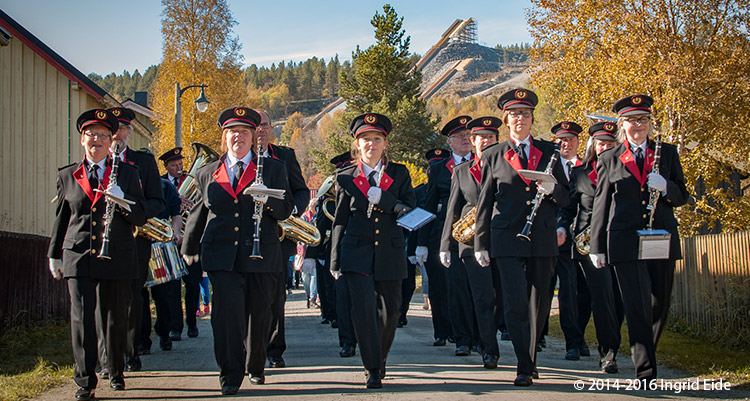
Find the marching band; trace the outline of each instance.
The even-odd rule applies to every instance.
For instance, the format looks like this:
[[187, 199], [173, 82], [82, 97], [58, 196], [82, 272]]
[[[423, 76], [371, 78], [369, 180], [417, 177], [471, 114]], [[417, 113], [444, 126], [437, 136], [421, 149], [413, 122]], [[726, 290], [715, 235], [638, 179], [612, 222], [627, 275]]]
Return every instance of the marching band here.
[[[656, 348], [668, 314], [675, 264], [681, 253], [674, 209], [686, 203], [688, 195], [677, 150], [654, 132], [653, 98], [640, 94], [623, 97], [611, 107], [618, 118], [592, 122], [584, 158], [578, 158], [578, 137], [585, 129], [573, 121], [561, 121], [551, 128], [554, 144], [530, 135], [539, 98], [533, 91], [519, 87], [502, 94], [497, 101], [501, 116], [456, 116], [441, 129], [451, 150], [432, 149], [427, 184], [415, 190], [407, 167], [389, 158], [387, 149], [392, 123], [386, 115], [365, 112], [351, 120], [352, 150], [330, 160], [338, 168], [318, 192], [314, 223], [282, 224], [308, 204], [310, 196], [293, 149], [269, 144], [270, 118], [265, 111], [239, 106], [223, 110], [218, 117], [222, 153], [195, 143], [196, 158], [188, 172], [183, 172], [181, 148], [172, 149], [160, 157], [168, 173], [159, 180], [154, 156], [127, 148], [132, 111], [122, 108], [86, 110], [77, 120], [85, 159], [58, 169], [58, 202], [48, 255], [52, 277], [67, 280], [71, 301], [71, 327], [77, 400], [94, 400], [98, 378], [108, 378], [114, 390], [125, 390], [124, 372], [142, 369], [139, 356], [150, 349], [150, 315], [146, 287], [151, 287], [160, 313], [170, 315], [165, 283], [182, 278], [191, 288], [186, 296], [188, 337], [197, 337], [198, 282], [205, 270], [213, 288], [211, 322], [221, 395], [235, 395], [247, 375], [253, 385], [265, 384], [265, 367], [285, 368], [283, 310], [290, 253], [284, 243], [308, 242], [307, 256], [318, 270], [324, 321], [339, 329], [340, 357], [352, 357], [358, 349], [366, 375], [366, 388], [381, 388], [397, 327], [404, 327], [416, 267], [424, 268], [434, 328], [432, 346], [455, 342], [457, 357], [479, 353], [484, 369], [495, 369], [503, 358], [498, 347], [498, 331], [511, 340], [517, 362], [515, 386], [530, 386], [539, 377], [537, 354], [552, 302], [551, 284], [559, 277], [560, 320], [566, 339], [565, 359], [576, 360], [589, 351], [582, 332], [592, 311], [601, 371], [616, 374], [621, 325], [626, 318], [636, 379], [656, 380]], [[156, 323], [163, 350], [183, 331], [178, 290], [179, 324]], [[413, 227], [404, 220], [422, 211], [436, 219]]]

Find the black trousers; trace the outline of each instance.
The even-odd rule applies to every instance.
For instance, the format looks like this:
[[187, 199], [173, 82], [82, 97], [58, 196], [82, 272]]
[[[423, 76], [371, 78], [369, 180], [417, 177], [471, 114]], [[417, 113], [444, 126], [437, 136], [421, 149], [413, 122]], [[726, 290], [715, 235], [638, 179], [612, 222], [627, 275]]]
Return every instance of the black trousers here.
[[491, 262], [491, 268], [493, 287], [495, 290], [495, 319], [497, 330], [502, 331], [507, 331], [505, 320], [503, 303], [502, 288], [500, 279], [500, 275], [496, 264], [493, 258]]
[[497, 268], [494, 259], [488, 267], [483, 267], [478, 264], [473, 256], [462, 258], [470, 287], [473, 309], [476, 317], [475, 322], [478, 329], [478, 335], [480, 342], [485, 354], [499, 356], [499, 351], [496, 334], [497, 332], [497, 325], [495, 320], [496, 294], [494, 283], [492, 279], [493, 273]]
[[[209, 271], [208, 274], [213, 290], [211, 321], [214, 338], [214, 352], [220, 372], [220, 385], [241, 385], [245, 372], [255, 376], [263, 376], [271, 322], [271, 306], [275, 297], [280, 275], [276, 273], [240, 273], [232, 271]], [[285, 285], [285, 278], [281, 283]]]
[[357, 342], [351, 315], [352, 304], [351, 301], [351, 297], [347, 283], [343, 278], [335, 280], [336, 291], [336, 303], [338, 328], [339, 346], [356, 346]]
[[574, 260], [574, 264], [579, 265], [576, 269], [577, 273], [577, 287], [578, 295], [577, 299], [578, 309], [578, 323], [581, 333], [585, 334], [586, 328], [592, 315], [592, 302], [590, 290], [583, 270], [577, 260]]
[[282, 268], [280, 273], [278, 273], [278, 279], [276, 291], [272, 302], [270, 306], [271, 310], [271, 319], [267, 353], [268, 357], [281, 357], [286, 350], [285, 333], [285, 320], [284, 309], [287, 296], [286, 289], [287, 289], [288, 265], [290, 257], [296, 254], [296, 243], [292, 243], [290, 240], [286, 240], [281, 243], [282, 253]]
[[409, 308], [411, 299], [414, 293], [416, 286], [416, 265], [412, 264], [407, 260], [407, 278], [402, 280], [402, 296], [401, 311], [400, 320], [405, 321]]
[[[127, 309], [131, 298], [130, 280], [100, 280], [84, 278], [67, 278], [71, 304], [70, 314], [71, 322], [71, 340], [74, 359], [74, 381], [81, 387], [95, 388], [98, 380], [95, 371], [100, 347], [97, 340], [101, 336], [107, 356], [102, 362], [102, 367], [109, 370], [111, 377], [123, 377], [125, 362], [124, 358], [127, 340]], [[101, 330], [96, 327], [98, 322]]]
[[551, 298], [549, 294], [549, 284], [554, 273], [555, 257], [499, 257], [495, 259], [501, 278], [506, 323], [518, 362], [517, 373], [531, 375], [536, 368], [536, 343], [540, 337], [551, 306]]
[[429, 283], [429, 295], [434, 334], [434, 338], [439, 338], [446, 339], [453, 336], [450, 319], [446, 270], [439, 260], [439, 253], [430, 248], [425, 266], [427, 272]]
[[[559, 305], [560, 321], [560, 325], [565, 337], [566, 346], [566, 350], [579, 349], [584, 345], [584, 337], [579, 324], [578, 307], [578, 279], [577, 272], [579, 269], [578, 265], [573, 261], [569, 247], [562, 247], [556, 265], [556, 274], [559, 281], [558, 301]], [[567, 252], [562, 249], [566, 248]]]
[[[132, 301], [128, 310], [128, 332], [126, 354], [127, 358], [132, 358], [136, 356], [136, 348], [138, 343], [142, 341], [141, 334], [142, 330], [141, 325], [143, 321], [144, 302], [144, 298], [141, 293], [144, 287], [147, 277], [151, 255], [151, 241], [141, 237], [136, 237], [136, 244], [138, 259], [138, 278], [132, 281], [131, 286], [131, 297]], [[145, 304], [147, 308], [148, 304]]]
[[474, 324], [475, 320], [474, 309], [468, 274], [463, 261], [458, 255], [457, 251], [451, 251], [451, 263], [446, 273], [448, 285], [448, 299], [449, 313], [452, 331], [455, 341], [456, 347], [463, 346], [471, 347], [476, 337], [474, 330]]
[[365, 369], [381, 369], [385, 367], [388, 354], [395, 336], [396, 328], [400, 314], [401, 292], [401, 280], [375, 281], [372, 276], [366, 276], [355, 273], [344, 273], [341, 279], [345, 280], [349, 288], [350, 294], [358, 294], [352, 297], [352, 320], [360, 349], [360, 353]]
[[657, 375], [657, 367], [655, 353], [656, 347], [667, 318], [672, 287], [675, 262], [671, 260], [653, 260], [649, 261], [634, 261], [618, 262], [613, 264], [620, 287], [625, 314], [627, 321], [632, 357], [638, 379], [655, 379]]
[[[197, 262], [187, 266], [188, 274], [182, 277], [185, 289], [184, 301], [185, 307], [185, 316], [184, 320], [188, 328], [196, 327], [197, 323], [196, 312], [197, 312], [200, 300], [200, 283], [202, 279], [203, 271], [200, 262]], [[178, 293], [178, 299], [179, 309], [177, 310], [180, 314], [180, 326], [175, 328], [182, 332], [183, 327], [182, 322], [182, 309], [181, 294]]]
[[318, 293], [320, 300], [321, 313], [322, 317], [330, 321], [337, 320], [337, 313], [336, 290], [335, 280], [329, 270], [328, 261], [325, 261], [325, 264], [321, 264], [317, 259], [315, 263], [316, 267]]
[[182, 311], [180, 299], [181, 287], [182, 289], [180, 280], [173, 280], [168, 282], [151, 287], [151, 295], [154, 301], [156, 312], [156, 320], [154, 324], [154, 330], [157, 335], [161, 337], [168, 337], [172, 329], [181, 333], [182, 325]]
[[151, 300], [150, 292], [150, 288], [143, 287], [140, 294], [142, 311], [140, 315], [141, 317], [141, 321], [138, 327], [138, 332], [135, 333], [134, 342], [136, 349], [139, 345], [148, 350], [150, 350], [152, 343], [150, 336], [151, 336], [151, 321], [150, 298]]
[[591, 309], [593, 313], [601, 365], [615, 359], [621, 342], [620, 328], [622, 321], [617, 314], [617, 303], [621, 303], [618, 290], [616, 295], [614, 289], [615, 281], [612, 267], [608, 265], [602, 268], [595, 268], [588, 258], [576, 260], [587, 281], [591, 297]]

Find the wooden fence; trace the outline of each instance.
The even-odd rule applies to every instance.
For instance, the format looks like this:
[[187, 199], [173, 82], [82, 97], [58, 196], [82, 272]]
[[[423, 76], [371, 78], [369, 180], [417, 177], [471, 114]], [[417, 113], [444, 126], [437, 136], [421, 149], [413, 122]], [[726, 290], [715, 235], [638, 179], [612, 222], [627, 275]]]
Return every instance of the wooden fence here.
[[743, 325], [750, 325], [750, 231], [734, 233], [696, 236], [682, 239], [683, 260], [677, 262], [676, 266], [671, 313], [692, 325], [707, 329], [730, 321]]

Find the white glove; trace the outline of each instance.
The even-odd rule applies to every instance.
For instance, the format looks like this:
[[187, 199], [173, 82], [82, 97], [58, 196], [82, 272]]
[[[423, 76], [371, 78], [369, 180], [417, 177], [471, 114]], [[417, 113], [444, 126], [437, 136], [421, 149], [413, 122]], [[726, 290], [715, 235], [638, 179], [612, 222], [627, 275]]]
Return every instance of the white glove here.
[[120, 187], [120, 186], [115, 183], [109, 188], [108, 192], [113, 196], [122, 199], [124, 199], [124, 194]]
[[590, 253], [589, 256], [590, 259], [595, 268], [599, 269], [603, 267], [605, 267], [604, 266], [606, 262], [605, 254], [601, 254], [601, 253], [598, 254]]
[[558, 227], [556, 233], [557, 231], [557, 243], [558, 247], [562, 245], [565, 241], [567, 236], [567, 231], [562, 227]]
[[318, 263], [322, 266], [325, 266], [325, 260], [323, 259], [317, 259]]
[[425, 246], [417, 246], [415, 251], [415, 255], [417, 263], [417, 264], [421, 263], [423, 264], [427, 261], [428, 253], [428, 248]]
[[199, 261], [199, 255], [187, 255], [183, 254], [183, 260], [185, 261], [187, 265], [191, 265]]
[[[268, 195], [259, 195], [255, 194], [251, 196], [253, 197], [254, 201], [263, 203], [264, 204], [266, 203], [268, 199]], [[264, 184], [260, 184], [254, 183], [250, 186], [250, 188], [257, 189], [266, 189], [268, 188]]]
[[407, 258], [409, 262], [410, 263], [414, 265], [418, 264], [417, 263], [417, 261], [416, 256], [408, 256]]
[[439, 256], [441, 263], [444, 267], [449, 268], [451, 263], [451, 256], [450, 252], [440, 251]]
[[374, 204], [378, 204], [381, 199], [382, 194], [382, 190], [380, 188], [376, 187], [370, 187], [370, 188], [367, 193], [368, 200], [369, 202]]
[[475, 258], [478, 264], [483, 267], [488, 267], [490, 264], [490, 260], [489, 256], [488, 251], [479, 251], [475, 252]]
[[544, 195], [545, 196], [549, 195], [553, 192], [555, 184], [556, 183], [549, 181], [551, 182], [537, 182], [538, 192]]
[[664, 195], [666, 194], [667, 186], [667, 182], [665, 178], [658, 174], [654, 173], [649, 173], [647, 184], [649, 187], [657, 190]]
[[49, 268], [52, 275], [54, 279], [59, 280], [64, 277], [63, 276], [63, 271], [62, 260], [58, 259], [49, 258]]
[[331, 273], [335, 280], [337, 280], [342, 276], [342, 272], [340, 271], [331, 271]]

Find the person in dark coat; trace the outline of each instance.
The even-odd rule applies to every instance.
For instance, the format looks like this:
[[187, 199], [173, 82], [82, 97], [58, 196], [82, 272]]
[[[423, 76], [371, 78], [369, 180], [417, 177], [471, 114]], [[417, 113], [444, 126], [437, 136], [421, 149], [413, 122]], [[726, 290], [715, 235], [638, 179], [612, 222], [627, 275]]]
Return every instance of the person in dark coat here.
[[[618, 373], [616, 357], [621, 342], [620, 327], [623, 319], [617, 312], [623, 308], [616, 279], [611, 266], [595, 268], [586, 254], [582, 254], [577, 245], [578, 241], [569, 241], [570, 251], [576, 264], [583, 273], [591, 295], [590, 307], [593, 312], [601, 369], [607, 373]], [[591, 142], [582, 165], [572, 169], [570, 183], [571, 203], [561, 211], [560, 225], [566, 228], [565, 235], [571, 239], [585, 236], [584, 231], [588, 231], [590, 238], [591, 217], [597, 181], [597, 173], [596, 168], [598, 157], [601, 153], [616, 146], [616, 123], [605, 121], [593, 124], [589, 129]]]
[[499, 350], [496, 336], [497, 328], [495, 317], [496, 291], [493, 285], [493, 270], [497, 269], [493, 262], [490, 267], [481, 267], [474, 258], [473, 239], [466, 243], [456, 241], [453, 237], [453, 225], [476, 207], [482, 179], [481, 174], [481, 160], [484, 149], [497, 144], [499, 129], [502, 125], [502, 120], [491, 115], [470, 120], [467, 126], [471, 133], [471, 141], [476, 151], [476, 157], [472, 160], [457, 166], [454, 170], [450, 194], [446, 210], [446, 218], [441, 237], [440, 258], [442, 265], [452, 270], [456, 265], [451, 263], [454, 255], [460, 257], [463, 265], [462, 269], [454, 273], [455, 281], [463, 283], [468, 287], [472, 303], [462, 311], [464, 316], [469, 318], [468, 324], [478, 327], [479, 344], [481, 348], [484, 367], [488, 369], [496, 369], [498, 360]]
[[[652, 380], [657, 378], [656, 348], [668, 314], [676, 259], [681, 259], [681, 249], [674, 209], [687, 203], [688, 195], [676, 146], [662, 142], [659, 164], [655, 165], [655, 141], [649, 138], [653, 131], [651, 107], [654, 101], [650, 96], [637, 94], [620, 99], [613, 105], [613, 111], [618, 114], [620, 144], [601, 154], [597, 163], [597, 186], [593, 207], [590, 249], [590, 258], [594, 267], [602, 267], [609, 263], [614, 267], [621, 292], [637, 379]], [[653, 228], [665, 230], [671, 234], [665, 259], [639, 260], [639, 231], [648, 227], [651, 213], [647, 208], [653, 193], [656, 200], [653, 216]], [[658, 166], [658, 174], [652, 170]]]
[[[98, 357], [98, 335], [103, 335], [102, 341], [110, 354], [102, 367], [110, 371], [110, 386], [116, 390], [124, 390], [125, 351], [127, 338], [127, 312], [131, 296], [131, 282], [137, 277], [135, 241], [132, 234], [134, 226], [145, 223], [145, 201], [136, 168], [125, 164], [117, 165], [117, 176], [112, 175], [113, 167], [112, 158], [108, 157], [113, 135], [118, 126], [117, 118], [107, 110], [94, 109], [82, 113], [76, 122], [85, 156], [82, 161], [60, 168], [57, 177], [57, 208], [48, 251], [51, 272], [54, 278], [67, 280], [71, 303], [71, 337], [74, 360], [74, 380], [79, 387], [75, 394], [77, 400], [95, 399], [95, 390], [98, 380], [95, 370]], [[105, 200], [106, 196], [94, 189], [107, 191], [112, 195], [132, 202], [128, 211]], [[104, 238], [109, 240], [108, 255], [102, 254]], [[106, 220], [107, 209], [114, 210], [110, 221]], [[101, 331], [97, 327], [97, 321], [101, 322]]]
[[345, 280], [351, 294], [351, 314], [363, 364], [368, 373], [367, 388], [381, 388], [389, 351], [394, 338], [398, 319], [400, 315], [401, 283], [406, 276], [406, 242], [402, 228], [397, 225], [397, 218], [415, 206], [415, 198], [408, 169], [404, 165], [388, 161], [386, 153], [387, 136], [392, 126], [390, 120], [385, 116], [373, 113], [367, 113], [355, 117], [350, 124], [350, 133], [355, 139], [356, 152], [353, 158], [357, 161], [338, 171], [336, 181], [338, 185], [335, 218], [332, 231], [331, 266], [332, 274], [339, 280]]
[[[222, 395], [236, 394], [247, 371], [252, 384], [265, 384], [264, 368], [271, 322], [271, 306], [274, 301], [280, 275], [282, 253], [278, 233], [278, 221], [288, 218], [294, 206], [284, 163], [272, 158], [258, 158], [256, 129], [262, 118], [254, 110], [244, 107], [233, 107], [223, 110], [217, 121], [222, 130], [222, 149], [227, 152], [218, 159], [198, 169], [195, 177], [200, 197], [191, 211], [187, 222], [181, 251], [188, 265], [200, 258], [213, 288], [213, 308], [211, 318], [214, 340], [214, 351], [220, 371], [219, 378]], [[245, 193], [246, 188], [255, 189], [264, 187], [284, 190], [282, 199]], [[255, 211], [260, 212], [260, 227], [256, 227]], [[259, 255], [253, 254], [254, 243], [258, 243]], [[262, 162], [262, 175], [258, 173]]]
[[[509, 139], [486, 150], [483, 156], [482, 183], [477, 205], [476, 233], [474, 238], [475, 256], [480, 266], [490, 266], [490, 258], [495, 259], [500, 275], [506, 323], [518, 362], [515, 386], [530, 386], [533, 382], [532, 377], [538, 377], [536, 366], [536, 346], [551, 306], [549, 287], [558, 253], [556, 233], [556, 209], [569, 203], [569, 195], [567, 182], [560, 163], [553, 163], [551, 172], [557, 182], [534, 183], [518, 173], [522, 169], [546, 171], [555, 153], [554, 144], [533, 139], [530, 134], [534, 109], [538, 101], [536, 94], [526, 89], [514, 89], [503, 94], [498, 100], [498, 107], [503, 110], [503, 121], [509, 128]], [[533, 209], [533, 201], [541, 198], [528, 239], [520, 236]]]

